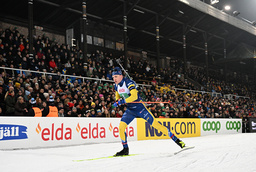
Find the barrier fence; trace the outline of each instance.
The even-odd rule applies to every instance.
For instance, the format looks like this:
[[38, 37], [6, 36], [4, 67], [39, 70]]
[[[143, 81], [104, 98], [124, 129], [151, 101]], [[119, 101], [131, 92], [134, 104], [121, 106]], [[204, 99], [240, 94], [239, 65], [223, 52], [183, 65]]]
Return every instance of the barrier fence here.
[[[118, 125], [119, 127], [120, 118], [41, 118], [25, 117], [27, 118], [19, 117], [0, 117], [0, 150], [13, 149], [23, 149], [36, 148], [51, 147], [66, 146], [98, 143], [111, 142], [120, 142]], [[179, 138], [190, 137], [195, 137], [208, 135], [233, 134], [242, 133], [242, 119], [208, 119], [186, 118], [167, 118], [163, 119], [156, 119], [165, 126]], [[128, 137], [128, 141], [159, 139], [167, 139], [170, 137], [164, 135], [160, 132], [148, 124], [145, 120], [136, 117], [127, 128], [126, 131]]]

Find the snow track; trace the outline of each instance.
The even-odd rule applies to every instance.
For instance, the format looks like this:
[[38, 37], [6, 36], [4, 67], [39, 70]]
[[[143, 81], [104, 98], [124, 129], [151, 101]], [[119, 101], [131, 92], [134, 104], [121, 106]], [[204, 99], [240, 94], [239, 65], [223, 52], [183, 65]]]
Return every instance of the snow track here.
[[180, 149], [172, 140], [158, 140], [136, 141], [128, 142], [130, 149], [130, 154], [140, 154], [135, 156], [121, 157], [106, 159], [102, 159], [90, 161], [73, 162], [73, 160], [97, 158], [113, 155], [118, 151], [122, 149], [121, 143], [108, 143], [55, 148], [24, 150], [0, 151], [1, 171], [8, 172], [18, 171], [23, 172], [57, 172], [77, 172], [84, 171], [82, 172], [121, 171], [129, 171], [133, 172], [140, 171], [140, 172], [145, 171], [149, 172], [153, 171], [166, 172], [183, 172], [190, 171], [203, 172], [208, 171], [227, 172], [231, 171], [256, 172], [256, 134], [252, 133], [242, 134], [224, 135], [187, 138], [182, 139], [187, 145], [196, 146], [194, 149], [187, 150], [175, 155], [173, 154]]

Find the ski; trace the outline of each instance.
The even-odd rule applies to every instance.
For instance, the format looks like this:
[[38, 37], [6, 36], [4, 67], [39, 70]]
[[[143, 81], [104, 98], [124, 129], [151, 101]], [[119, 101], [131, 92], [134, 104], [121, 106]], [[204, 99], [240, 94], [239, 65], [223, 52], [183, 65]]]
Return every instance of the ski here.
[[195, 148], [195, 146], [185, 146], [185, 147], [178, 151], [173, 154], [175, 155], [184, 151], [187, 150]]
[[114, 156], [110, 156], [95, 158], [87, 159], [77, 160], [73, 160], [73, 162], [89, 161], [97, 160], [106, 159], [115, 158], [122, 157], [135, 156], [139, 154], [130, 154], [130, 155], [116, 156], [112, 155]]
[[[140, 154], [131, 154], [129, 155], [117, 156], [111, 155], [113, 156], [109, 156], [103, 157], [93, 158], [78, 160], [73, 160], [73, 162], [77, 162], [88, 161], [98, 160], [105, 159], [115, 158], [122, 157], [135, 156]], [[187, 146], [178, 151], [173, 154], [176, 155], [186, 150], [192, 149], [196, 147], [194, 146]]]

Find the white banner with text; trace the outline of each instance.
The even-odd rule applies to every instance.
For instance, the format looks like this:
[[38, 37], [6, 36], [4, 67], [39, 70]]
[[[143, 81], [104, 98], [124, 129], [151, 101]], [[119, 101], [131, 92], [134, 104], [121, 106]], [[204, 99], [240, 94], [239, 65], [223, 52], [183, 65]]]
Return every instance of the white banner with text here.
[[[0, 149], [17, 149], [26, 148], [49, 147], [59, 146], [78, 145], [91, 143], [114, 142], [121, 142], [119, 135], [119, 126], [120, 118], [36, 118], [30, 117], [26, 118], [22, 117], [0, 117]], [[135, 119], [127, 128], [126, 132], [129, 140], [137, 140], [137, 125]]]
[[204, 118], [206, 119], [201, 119], [201, 136], [209, 135], [224, 134], [231, 134], [242, 133], [242, 119], [228, 119], [210, 118]]

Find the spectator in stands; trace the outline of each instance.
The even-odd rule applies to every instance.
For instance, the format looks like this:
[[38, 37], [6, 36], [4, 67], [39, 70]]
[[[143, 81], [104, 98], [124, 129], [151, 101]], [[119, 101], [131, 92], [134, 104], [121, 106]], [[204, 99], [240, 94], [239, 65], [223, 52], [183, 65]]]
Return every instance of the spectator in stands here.
[[108, 109], [105, 109], [104, 112], [104, 116], [108, 118], [111, 117], [111, 116]]
[[53, 57], [49, 63], [49, 66], [51, 70], [57, 71], [57, 66], [54, 60], [54, 59]]
[[80, 112], [79, 115], [76, 107], [73, 107], [72, 109], [71, 116], [74, 117], [82, 117], [82, 114]]
[[96, 117], [97, 114], [96, 113], [95, 109], [91, 109], [90, 112], [90, 117]]
[[65, 117], [64, 110], [63, 106], [62, 108], [61, 106], [58, 110], [58, 117]]
[[100, 109], [99, 110], [98, 108], [96, 117], [104, 117], [104, 115]]
[[[0, 101], [0, 106], [1, 108], [5, 108], [5, 102], [3, 101], [5, 97], [5, 94], [2, 85], [0, 85], [0, 99], [1, 101]], [[0, 82], [3, 82], [0, 80]], [[0, 78], [1, 79], [1, 78]]]
[[33, 117], [42, 117], [42, 113], [40, 107], [39, 109], [35, 99], [33, 98], [32, 97], [30, 101], [31, 107], [28, 111], [28, 116]]
[[[52, 96], [49, 96], [48, 103], [48, 105], [44, 106], [44, 108], [42, 112], [42, 116], [51, 117], [58, 117], [58, 110], [54, 103], [54, 100]], [[46, 99], [47, 101], [47, 98]]]
[[24, 98], [21, 96], [19, 96], [15, 105], [15, 111], [14, 115], [17, 116], [27, 116], [28, 111], [27, 109], [27, 105], [24, 101]]
[[9, 91], [8, 90], [7, 95], [5, 99], [6, 107], [6, 115], [9, 116], [13, 116], [15, 111], [15, 94], [13, 90], [14, 89], [10, 89], [13, 91]]

